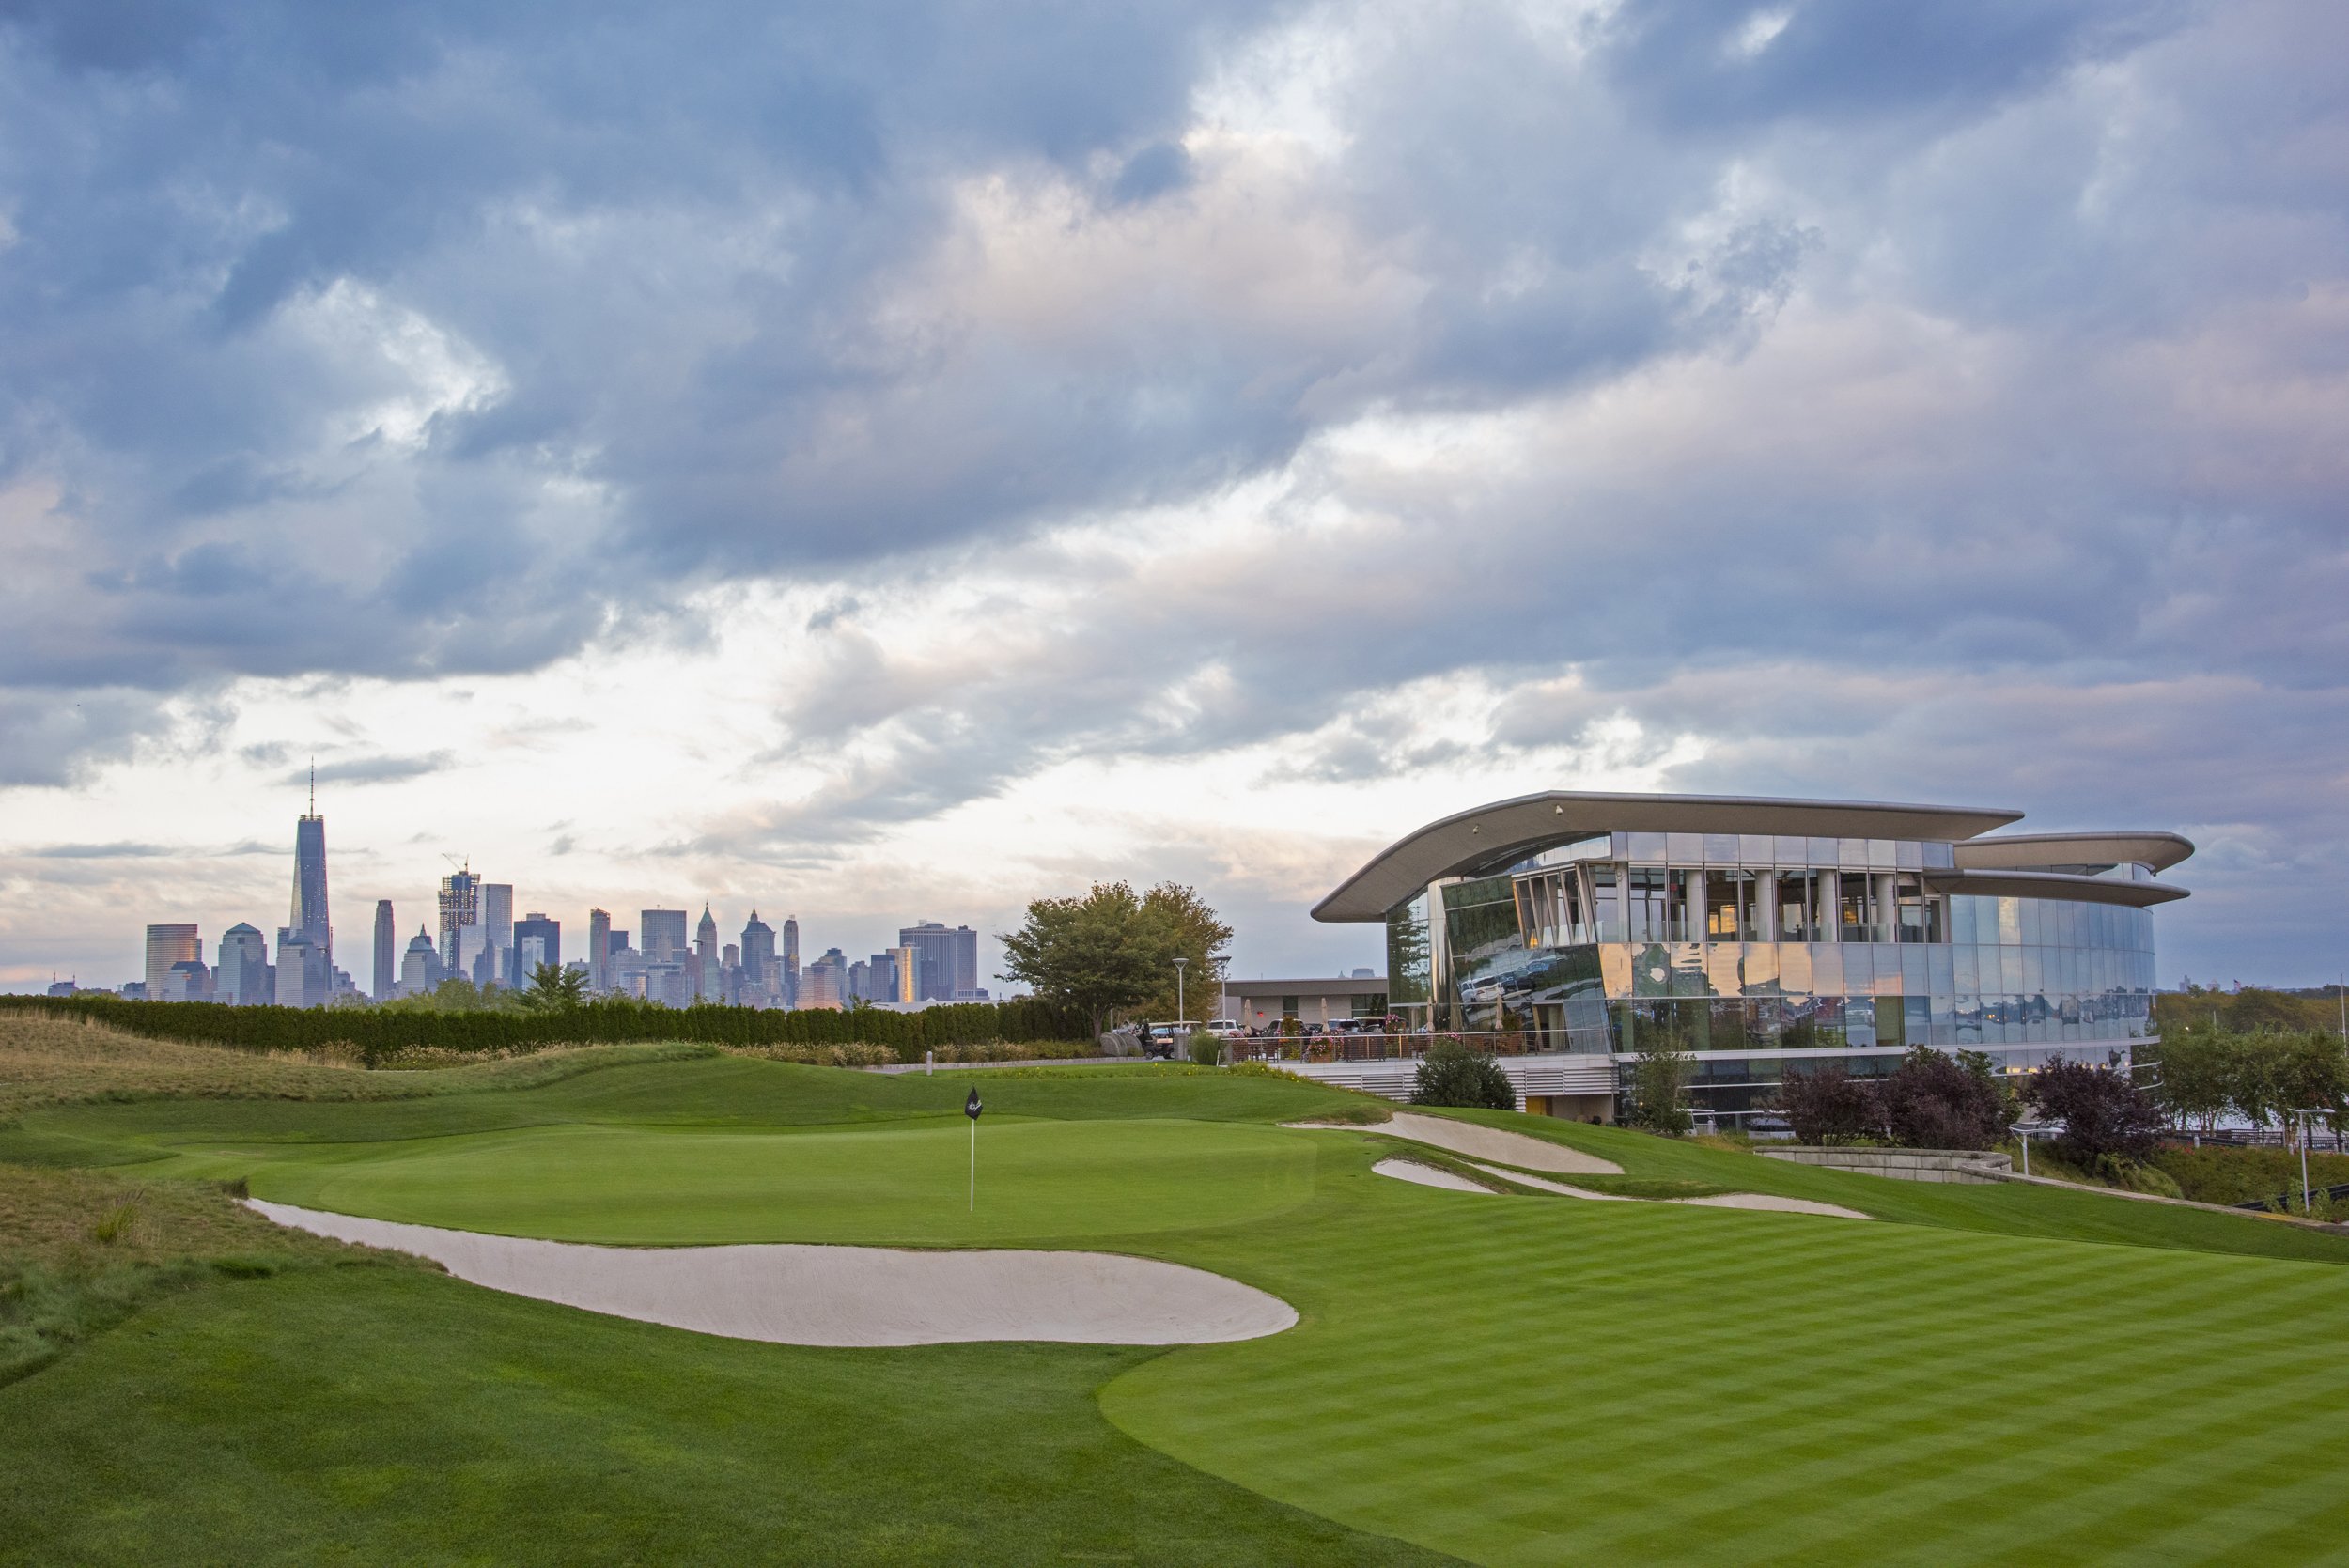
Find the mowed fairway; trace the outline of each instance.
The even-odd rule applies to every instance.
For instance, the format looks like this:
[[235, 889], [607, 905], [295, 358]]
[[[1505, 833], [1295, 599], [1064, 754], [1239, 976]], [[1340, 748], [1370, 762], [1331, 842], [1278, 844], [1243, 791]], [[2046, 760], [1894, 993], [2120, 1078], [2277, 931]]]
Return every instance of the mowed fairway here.
[[2349, 1446], [2349, 1273], [2337, 1266], [1974, 1234], [1906, 1225], [1398, 1189], [1350, 1196], [1236, 1245], [1203, 1237], [1187, 1260], [1235, 1270], [1299, 1305], [1305, 1324], [1268, 1342], [1178, 1351], [1128, 1372], [1104, 1390], [1104, 1409], [1128, 1433], [1199, 1467], [1340, 1521], [1489, 1563], [2183, 1563], [2341, 1561], [2349, 1557], [2349, 1502], [2326, 1456]]
[[[1005, 1345], [858, 1352], [727, 1343], [384, 1271], [221, 1287], [175, 1301], [0, 1394], [0, 1460], [26, 1483], [0, 1499], [0, 1538], [49, 1543], [28, 1558], [159, 1560], [228, 1553], [240, 1519], [267, 1520], [262, 1559], [395, 1558], [1012, 1561], [1410, 1560], [1412, 1545], [1484, 1563], [2291, 1563], [2349, 1560], [2349, 1512], [2330, 1457], [2349, 1450], [2349, 1241], [2321, 1232], [2067, 1190], [1917, 1186], [1771, 1163], [1749, 1154], [1484, 1112], [1474, 1118], [1595, 1148], [1638, 1177], [1794, 1193], [1873, 1212], [1872, 1221], [1425, 1189], [1372, 1173], [1398, 1146], [1373, 1132], [1284, 1130], [1278, 1122], [1363, 1108], [1339, 1093], [1247, 1076], [1103, 1072], [901, 1081], [745, 1062], [674, 1062], [603, 1070], [564, 1084], [381, 1106], [190, 1101], [39, 1111], [16, 1136], [103, 1159], [144, 1151], [137, 1179], [242, 1176], [259, 1196], [382, 1218], [564, 1239], [648, 1244], [763, 1240], [1090, 1247], [1200, 1265], [1281, 1296], [1300, 1324], [1262, 1341], [1158, 1352]], [[954, 1109], [973, 1082], [987, 1094], [977, 1217], [963, 1210], [969, 1128]], [[1018, 1410], [1015, 1445], [999, 1453], [971, 1399]], [[421, 1507], [422, 1464], [459, 1487], [456, 1509]], [[215, 1520], [182, 1552], [183, 1520]]]

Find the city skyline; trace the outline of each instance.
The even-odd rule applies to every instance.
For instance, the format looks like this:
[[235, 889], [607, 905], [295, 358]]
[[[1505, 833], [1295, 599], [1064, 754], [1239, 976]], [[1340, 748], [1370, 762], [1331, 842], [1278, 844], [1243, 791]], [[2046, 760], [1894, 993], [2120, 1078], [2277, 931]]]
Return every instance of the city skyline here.
[[[296, 821], [291, 915], [272, 947], [260, 930], [241, 920], [219, 934], [214, 962], [206, 962], [202, 922], [148, 921], [143, 927], [143, 971], [132, 981], [111, 983], [53, 973], [45, 990], [111, 991], [144, 999], [319, 1007], [344, 994], [377, 1002], [432, 992], [445, 979], [462, 978], [487, 988], [525, 989], [542, 963], [579, 971], [592, 995], [631, 996], [679, 1007], [701, 1000], [780, 1008], [990, 1000], [1015, 992], [981, 983], [975, 929], [924, 919], [897, 931], [897, 944], [853, 961], [833, 945], [803, 970], [800, 923], [787, 913], [772, 927], [751, 907], [736, 942], [726, 942], [709, 899], [689, 931], [689, 910], [654, 906], [637, 909], [633, 926], [619, 927], [599, 905], [574, 926], [576, 959], [565, 959], [561, 918], [533, 907], [516, 916], [516, 888], [474, 872], [469, 857], [453, 857], [414, 935], [401, 943], [397, 898], [375, 899], [365, 979], [333, 964], [326, 820], [319, 809], [314, 771], [304, 810]], [[813, 995], [803, 994], [802, 975], [813, 971]]]

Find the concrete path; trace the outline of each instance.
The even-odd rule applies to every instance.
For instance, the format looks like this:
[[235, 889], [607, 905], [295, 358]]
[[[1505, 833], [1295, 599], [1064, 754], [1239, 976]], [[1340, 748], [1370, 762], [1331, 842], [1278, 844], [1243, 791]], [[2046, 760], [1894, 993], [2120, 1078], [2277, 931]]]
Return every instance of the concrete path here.
[[1299, 1322], [1297, 1312], [1275, 1296], [1207, 1271], [1150, 1260], [1097, 1252], [1035, 1250], [926, 1250], [786, 1244], [615, 1249], [372, 1220], [248, 1199], [249, 1206], [279, 1223], [346, 1241], [419, 1254], [474, 1284], [585, 1310], [726, 1337], [819, 1346], [889, 1346], [987, 1341], [1029, 1341], [1132, 1344], [1206, 1343], [1252, 1339], [1285, 1330]]
[[1410, 1183], [1448, 1190], [1490, 1194], [1489, 1189], [1456, 1174], [1414, 1161], [1397, 1158], [1378, 1160], [1372, 1168], [1375, 1173]]
[[1308, 1122], [1284, 1124], [1292, 1127], [1330, 1129], [1379, 1133], [1424, 1143], [1456, 1154], [1558, 1173], [1621, 1174], [1621, 1167], [1610, 1161], [1526, 1135], [1448, 1119], [1397, 1110], [1388, 1122], [1373, 1125]]

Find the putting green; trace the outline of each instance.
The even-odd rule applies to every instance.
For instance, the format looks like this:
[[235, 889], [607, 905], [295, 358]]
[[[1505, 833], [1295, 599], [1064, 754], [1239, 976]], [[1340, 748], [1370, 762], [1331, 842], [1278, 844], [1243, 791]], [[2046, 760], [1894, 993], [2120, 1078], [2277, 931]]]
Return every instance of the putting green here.
[[490, 1233], [626, 1245], [780, 1241], [932, 1245], [1043, 1243], [1252, 1223], [1310, 1199], [1319, 1145], [1314, 1136], [1272, 1127], [1182, 1121], [988, 1121], [980, 1128], [978, 1204], [968, 1208], [970, 1130], [958, 1118], [780, 1130], [694, 1129], [574, 1124], [441, 1139], [182, 1155], [179, 1170], [243, 1175], [255, 1196], [338, 1213]]

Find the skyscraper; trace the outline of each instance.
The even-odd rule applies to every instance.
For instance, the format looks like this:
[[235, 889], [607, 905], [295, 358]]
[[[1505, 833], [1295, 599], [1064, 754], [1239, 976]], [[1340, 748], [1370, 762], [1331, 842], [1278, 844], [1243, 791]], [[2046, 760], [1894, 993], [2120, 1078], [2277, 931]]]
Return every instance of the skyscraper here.
[[561, 969], [560, 923], [538, 911], [530, 911], [513, 926], [514, 956], [511, 985], [518, 988], [525, 988], [531, 984], [537, 966], [542, 963]]
[[784, 1003], [787, 1008], [800, 1006], [801, 956], [799, 929], [795, 918], [787, 917], [782, 928], [781, 970], [784, 993]]
[[429, 934], [421, 924], [418, 934], [410, 943], [403, 960], [398, 993], [403, 996], [429, 994], [443, 979], [443, 965]]
[[901, 1004], [912, 1004], [920, 1000], [918, 992], [918, 954], [909, 946], [888, 950], [893, 961], [892, 971], [893, 992], [889, 1000]]
[[373, 938], [373, 999], [379, 1001], [390, 1001], [396, 995], [398, 979], [398, 962], [394, 908], [391, 899], [381, 899], [377, 902]]
[[938, 922], [925, 922], [900, 930], [899, 945], [915, 949], [917, 955], [916, 1001], [952, 1001], [961, 994], [977, 988], [976, 931], [966, 925], [950, 929]]
[[501, 984], [511, 985], [512, 955], [514, 940], [514, 890], [511, 884], [483, 884], [481, 891], [480, 920], [484, 947], [489, 956], [489, 979]]
[[722, 970], [716, 924], [707, 902], [695, 933], [693, 973], [695, 993], [700, 996], [717, 997], [723, 988]]
[[640, 912], [638, 945], [648, 964], [678, 964], [687, 951], [687, 912], [681, 909], [645, 909]]
[[592, 908], [589, 917], [588, 945], [586, 957], [588, 988], [593, 993], [601, 994], [612, 988], [610, 956], [614, 947], [610, 914], [601, 908]]
[[149, 924], [146, 927], [145, 994], [149, 1000], [160, 1000], [163, 995], [174, 964], [201, 958], [199, 928], [194, 924]]
[[754, 908], [741, 933], [740, 945], [743, 1001], [756, 1000], [760, 1004], [783, 1001], [781, 977], [775, 970], [775, 932], [762, 922]]
[[324, 821], [316, 810], [314, 765], [311, 769], [309, 808], [297, 823], [296, 857], [288, 928], [305, 941], [318, 948], [331, 967], [332, 959], [332, 932], [329, 908]]
[[219, 945], [219, 960], [215, 976], [215, 1001], [240, 1006], [268, 1005], [274, 1000], [264, 934], [248, 924], [240, 922], [222, 936]]
[[460, 952], [460, 931], [478, 925], [480, 880], [470, 870], [468, 861], [463, 867], [442, 879], [439, 895], [439, 948], [444, 970], [458, 972], [468, 955]]

